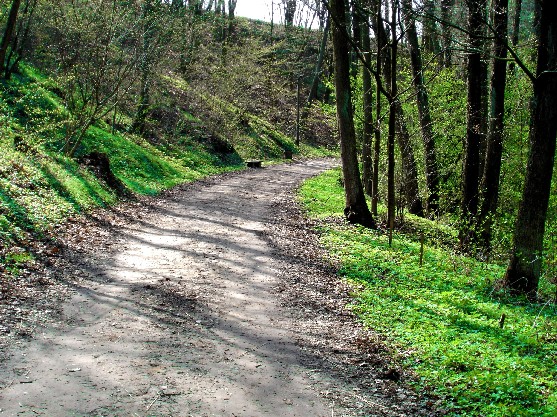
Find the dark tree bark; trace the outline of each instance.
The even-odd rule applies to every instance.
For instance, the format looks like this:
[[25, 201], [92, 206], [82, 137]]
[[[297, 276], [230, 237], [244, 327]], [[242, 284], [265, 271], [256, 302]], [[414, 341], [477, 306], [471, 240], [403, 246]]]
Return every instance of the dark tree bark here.
[[37, 4], [37, 0], [26, 0], [22, 12], [20, 13], [19, 22], [12, 37], [11, 46], [5, 60], [5, 79], [9, 80], [14, 72], [18, 71], [19, 64], [23, 56], [25, 46], [29, 37], [30, 30], [34, 12]]
[[427, 53], [433, 54], [437, 54], [439, 51], [439, 42], [436, 25], [435, 14], [435, 4], [434, 0], [423, 0], [424, 15], [423, 26], [423, 31], [422, 42], [424, 49]]
[[482, 40], [486, 0], [466, 0], [469, 12], [468, 20], [469, 46], [467, 69], [467, 122], [462, 187], [462, 198], [461, 202], [462, 220], [460, 235], [460, 241], [463, 248], [468, 249], [476, 241], [472, 225], [476, 218], [478, 206], [479, 177], [480, 161], [479, 155], [482, 138], [482, 65], [481, 61], [482, 53], [481, 49], [483, 44]]
[[[358, 50], [362, 51], [362, 35], [361, 31], [362, 29], [361, 25], [363, 19], [362, 12], [356, 0], [350, 0], [351, 6], [351, 25], [352, 23], [353, 40]], [[351, 72], [353, 77], [356, 77], [358, 75], [359, 65], [359, 58], [357, 52], [353, 51], [351, 55], [352, 70]]]
[[[397, 63], [393, 61], [393, 55], [396, 61], [396, 53], [397, 45], [393, 45], [393, 41], [398, 42], [395, 35], [392, 30], [390, 35], [391, 39], [391, 48], [387, 49], [387, 32], [381, 20], [374, 27], [381, 49], [385, 51], [380, 58], [381, 65], [377, 67], [384, 66], [383, 70], [385, 82], [388, 86], [390, 98], [389, 127], [388, 140], [392, 140], [393, 150], [395, 141], [398, 144], [402, 159], [403, 185], [406, 205], [410, 213], [422, 216], [424, 211], [422, 202], [420, 198], [419, 189], [418, 172], [402, 108], [400, 101], [396, 98], [397, 92], [396, 71]], [[393, 155], [393, 186], [391, 191], [394, 196], [394, 152]], [[387, 152], [389, 158], [389, 142]], [[376, 116], [379, 120], [380, 113]], [[391, 115], [395, 118], [391, 121]], [[394, 200], [393, 196], [393, 203], [395, 208]]]
[[442, 54], [442, 61], [443, 67], [448, 68], [452, 65], [452, 47], [453, 49], [452, 42], [452, 29], [450, 25], [452, 22], [452, 12], [455, 4], [455, 0], [441, 0], [441, 30], [442, 38], [441, 36]]
[[284, 4], [285, 22], [285, 26], [289, 27], [293, 26], [296, 9], [297, 3], [296, 5], [296, 0], [283, 0]]
[[[373, 116], [373, 96], [372, 75], [365, 65], [362, 69], [363, 93], [363, 121], [362, 158], [363, 180], [364, 188], [366, 193], [371, 196], [372, 192], [373, 160], [372, 157], [372, 147], [374, 131], [375, 130]], [[361, 34], [362, 38], [361, 42], [365, 60], [368, 66], [371, 66], [372, 58], [371, 53], [370, 30], [367, 17], [361, 20]]]
[[333, 22], [333, 47], [335, 63], [335, 84], [337, 115], [340, 134], [342, 169], [344, 178], [345, 200], [345, 216], [349, 222], [361, 224], [368, 227], [375, 227], [375, 223], [367, 205], [360, 177], [357, 155], [356, 139], [353, 119], [350, 80], [350, 68], [348, 34], [345, 24], [346, 20], [346, 0], [330, 0], [330, 11]]
[[392, 0], [391, 21], [390, 23], [391, 27], [390, 82], [389, 113], [389, 129], [387, 143], [388, 171], [387, 176], [388, 189], [387, 190], [387, 220], [389, 231], [389, 244], [392, 244], [392, 234], [394, 227], [396, 211], [395, 190], [395, 142], [398, 92], [397, 79], [397, 61], [398, 49], [397, 26], [397, 2]]
[[[513, 18], [513, 22], [511, 40], [511, 44], [514, 49], [518, 44], [519, 40], [520, 26], [521, 18], [522, 4], [522, 0], [515, 0], [515, 9]], [[515, 63], [513, 60], [509, 65], [509, 69], [512, 74], [515, 70]]]
[[13, 0], [11, 6], [6, 24], [6, 27], [2, 39], [0, 43], [0, 72], [3, 72], [5, 68], [5, 62], [7, 50], [11, 42], [14, 32], [17, 20], [17, 17], [20, 6], [21, 0]]
[[553, 0], [537, 0], [536, 4], [540, 9], [537, 76], [534, 86], [530, 132], [530, 149], [523, 193], [515, 226], [513, 250], [505, 277], [505, 284], [512, 292], [535, 297], [541, 273], [545, 223], [550, 193], [556, 146], [557, 128], [557, 18], [557, 3]]
[[235, 13], [236, 6], [237, 4], [237, 0], [228, 0], [228, 36], [232, 36], [234, 31]]
[[143, 134], [145, 130], [147, 116], [148, 116], [150, 104], [150, 95], [152, 64], [152, 54], [154, 31], [154, 20], [152, 16], [153, 10], [153, 0], [147, 0], [143, 3], [142, 18], [143, 31], [142, 48], [142, 52], [140, 66], [140, 84], [139, 99], [136, 114], [130, 130], [139, 134]]
[[235, 18], [235, 11], [237, 3], [237, 0], [228, 0], [228, 12], [230, 20]]
[[439, 185], [439, 178], [434, 135], [432, 127], [433, 123], [430, 111], [429, 102], [429, 97], [425, 85], [423, 73], [423, 68], [421, 52], [418, 43], [418, 38], [412, 6], [411, 0], [402, 0], [406, 30], [406, 36], [411, 59], [413, 78], [413, 84], [416, 91], [416, 97], [425, 155], [426, 181], [428, 192], [427, 209], [430, 214], [435, 216], [438, 215]]
[[495, 35], [493, 50], [493, 57], [490, 100], [490, 117], [484, 173], [482, 180], [482, 203], [480, 212], [481, 242], [485, 249], [489, 249], [491, 234], [492, 222], [497, 209], [503, 145], [504, 123], [507, 50], [508, 0], [494, 0], [493, 24]]
[[402, 107], [399, 101], [396, 101], [396, 126], [397, 132], [396, 136], [398, 146], [401, 151], [405, 205], [410, 213], [420, 216], [424, 216], [424, 211], [419, 192], [418, 173], [417, 167], [413, 150]]
[[[380, 85], [376, 82], [376, 123], [374, 135], [374, 150], [373, 163], [372, 180], [371, 209], [374, 216], [378, 215], [379, 185], [379, 166], [381, 146], [381, 115], [382, 109]], [[376, 60], [376, 64], [377, 78], [381, 77], [383, 61], [383, 48], [387, 45], [386, 34], [383, 25], [380, 0], [374, 0], [372, 3], [372, 22], [376, 36], [376, 45], [377, 49]]]
[[307, 101], [307, 104], [310, 105], [317, 97], [318, 88], [324, 60], [326, 48], [327, 48], [327, 42], [329, 34], [330, 26], [330, 19], [326, 17], [326, 22], [324, 27], [323, 32], [318, 58], [315, 69], [312, 83]]

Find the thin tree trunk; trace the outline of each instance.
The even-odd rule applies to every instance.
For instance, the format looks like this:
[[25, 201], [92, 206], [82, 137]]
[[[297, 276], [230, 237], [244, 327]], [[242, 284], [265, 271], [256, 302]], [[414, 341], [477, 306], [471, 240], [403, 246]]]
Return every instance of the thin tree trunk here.
[[35, 9], [38, 0], [26, 0], [19, 23], [12, 38], [10, 51], [5, 59], [5, 79], [9, 80], [14, 72], [17, 72], [19, 64], [23, 56], [23, 51], [28, 38]]
[[16, 24], [18, 12], [20, 6], [21, 0], [13, 0], [9, 13], [4, 34], [0, 43], [0, 72], [3, 72], [5, 68], [5, 62], [7, 50], [12, 38]]
[[348, 34], [346, 28], [345, 0], [330, 0], [331, 17], [334, 21], [333, 30], [333, 47], [335, 63], [335, 81], [337, 116], [340, 134], [342, 169], [344, 178], [345, 200], [345, 216], [349, 222], [361, 224], [368, 227], [375, 227], [375, 222], [367, 206], [359, 172], [355, 132], [353, 121], [350, 81], [350, 62], [348, 53], [349, 47], [347, 38]]
[[523, 193], [515, 226], [513, 250], [505, 277], [506, 286], [514, 293], [523, 294], [535, 297], [542, 269], [543, 241], [545, 230], [545, 223], [549, 201], [556, 146], [557, 128], [557, 18], [557, 3], [553, 0], [536, 0], [536, 6], [540, 9], [537, 75], [534, 87], [530, 133], [530, 149]]
[[418, 37], [413, 13], [411, 0], [403, 0], [402, 3], [404, 9], [404, 13], [406, 28], [406, 36], [410, 53], [413, 77], [413, 84], [416, 91], [416, 97], [425, 155], [426, 183], [428, 191], [427, 208], [428, 212], [434, 216], [438, 215], [439, 185], [439, 178], [434, 135], [432, 127], [433, 124], [429, 106], [429, 99], [424, 80], [421, 52], [418, 43]]
[[[394, 148], [395, 139], [399, 146], [402, 158], [402, 165], [404, 192], [407, 206], [410, 213], [423, 216], [423, 205], [419, 194], [418, 183], [418, 171], [403, 113], [401, 103], [397, 100], [393, 100], [397, 94], [396, 71], [396, 62], [393, 62], [393, 45], [391, 40], [390, 54], [386, 49], [384, 56], [384, 74], [385, 82], [389, 87], [391, 99], [390, 104], [388, 141], [392, 132], [396, 136], [391, 140]], [[387, 44], [387, 34], [382, 21], [375, 28], [377, 38], [384, 41], [384, 48]], [[394, 121], [390, 120], [391, 113], [391, 109], [394, 109]], [[394, 197], [394, 172], [393, 175], [393, 189], [392, 191]], [[395, 36], [391, 29], [391, 39]], [[387, 151], [389, 159], [389, 143]], [[394, 84], [396, 90], [392, 90]], [[394, 165], [394, 154], [393, 156], [393, 167]]]
[[283, 0], [285, 4], [284, 3], [285, 17], [285, 26], [289, 27], [293, 26], [294, 22], [294, 19], [296, 11], [296, 0]]
[[[372, 192], [371, 197], [372, 215], [378, 216], [379, 184], [379, 166], [381, 146], [381, 114], [382, 108], [380, 87], [379, 83], [376, 83], [376, 125], [374, 134], [375, 138], [374, 145], [373, 168], [372, 175]], [[374, 15], [373, 23], [375, 28], [377, 48], [376, 63], [376, 70], [379, 78], [382, 72], [383, 56], [382, 50], [386, 44], [385, 33], [383, 26], [381, 11], [381, 4], [380, 0], [376, 0], [372, 3]]]
[[387, 180], [388, 184], [387, 197], [387, 222], [389, 230], [389, 244], [392, 244], [392, 235], [394, 227], [396, 211], [395, 190], [395, 142], [398, 92], [397, 83], [397, 50], [398, 46], [397, 31], [397, 8], [396, 1], [393, 0], [391, 14], [391, 44], [390, 67], [390, 92], [389, 115], [389, 128], [387, 146], [388, 168], [388, 176]]
[[[372, 183], [373, 169], [372, 146], [374, 130], [373, 109], [373, 98], [372, 75], [364, 65], [362, 69], [363, 89], [363, 114], [364, 124], [363, 129], [362, 152], [363, 183], [365, 191], [368, 195], [372, 195]], [[370, 30], [367, 17], [361, 20], [361, 25], [362, 47], [366, 63], [371, 67], [371, 53]]]
[[418, 176], [417, 167], [410, 139], [410, 134], [408, 131], [402, 107], [399, 101], [396, 101], [396, 111], [397, 115], [396, 120], [397, 133], [396, 137], [399, 148], [401, 151], [405, 204], [411, 214], [422, 216], [425, 214], [419, 192]]
[[153, 20], [151, 16], [153, 7], [152, 0], [146, 0], [143, 5], [143, 27], [142, 54], [140, 66], [141, 75], [140, 82], [140, 88], [138, 106], [134, 120], [130, 130], [135, 133], [144, 134], [146, 119], [149, 111], [150, 99], [151, 67], [151, 62], [153, 29]]
[[234, 30], [235, 12], [237, 1], [238, 0], [228, 0], [228, 32], [229, 36], [233, 34]]
[[330, 27], [330, 20], [331, 19], [327, 18], [323, 32], [318, 58], [315, 69], [312, 83], [307, 101], [308, 107], [317, 97], [318, 87], [325, 55], [327, 43]]
[[[515, 0], [515, 9], [514, 13], [511, 40], [512, 47], [515, 48], [518, 44], [519, 40], [520, 28], [521, 17], [522, 5], [522, 0]], [[515, 63], [513, 60], [509, 65], [509, 71], [514, 74], [515, 68]]]
[[[362, 42], [361, 23], [363, 19], [361, 12], [355, 0], [350, 0], [352, 14], [351, 12], [352, 22], [351, 20], [353, 35], [353, 39], [359, 50], [363, 49], [362, 48]], [[351, 74], [354, 78], [358, 75], [359, 65], [359, 59], [357, 55], [356, 51], [352, 51], [351, 55]]]
[[424, 13], [425, 13], [423, 24], [423, 39], [422, 43], [425, 51], [431, 54], [437, 54], [439, 51], [439, 42], [436, 28], [435, 13], [435, 4], [434, 0], [423, 0]]
[[460, 235], [460, 241], [463, 248], [468, 249], [475, 241], [475, 234], [472, 226], [477, 214], [479, 182], [479, 155], [482, 137], [482, 110], [481, 48], [483, 44], [481, 37], [483, 33], [483, 22], [486, 0], [467, 0], [469, 12], [468, 22], [469, 40], [469, 47], [467, 69], [467, 123], [462, 188], [462, 198], [461, 202], [462, 220]]
[[492, 223], [497, 209], [503, 145], [504, 123], [507, 51], [506, 46], [507, 38], [508, 0], [495, 0], [493, 5], [494, 13], [494, 24], [495, 36], [493, 50], [493, 69], [491, 81], [490, 108], [490, 124], [487, 142], [487, 148], [484, 172], [482, 180], [482, 203], [480, 213], [481, 237], [482, 245], [489, 251]]
[[447, 68], [451, 67], [452, 63], [452, 29], [450, 25], [452, 21], [452, 11], [454, 7], [455, 0], [441, 0], [441, 21], [442, 19], [441, 28], [442, 37], [441, 42], [442, 46], [443, 66]]

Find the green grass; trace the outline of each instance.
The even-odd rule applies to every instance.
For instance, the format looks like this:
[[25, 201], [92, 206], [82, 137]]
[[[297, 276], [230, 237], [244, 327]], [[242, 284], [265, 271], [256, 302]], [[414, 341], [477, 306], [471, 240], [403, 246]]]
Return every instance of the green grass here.
[[[557, 312], [554, 304], [532, 304], [508, 296], [494, 286], [504, 273], [503, 266], [483, 263], [457, 254], [445, 244], [435, 246], [430, 239], [425, 248], [423, 266], [419, 265], [419, 234], [426, 229], [432, 235], [451, 236], [451, 232], [435, 223], [407, 216], [412, 234], [395, 233], [392, 248], [388, 244], [387, 236], [377, 231], [347, 226], [323, 227], [322, 242], [341, 263], [340, 274], [348, 280], [363, 285], [363, 289], [354, 294], [353, 309], [366, 324], [384, 335], [399, 350], [401, 364], [416, 375], [416, 384], [422, 389], [427, 389], [454, 416], [557, 416]], [[311, 216], [322, 218], [342, 215], [343, 191], [338, 182], [339, 171], [332, 171], [308, 181], [301, 187], [300, 198]], [[506, 317], [503, 329], [498, 324], [503, 313]]]
[[[212, 154], [201, 144], [186, 137], [175, 145], [155, 146], [139, 137], [125, 133], [111, 133], [109, 128], [103, 129], [103, 122], [89, 128], [75, 158], [66, 158], [60, 151], [63, 143], [62, 122], [66, 114], [59, 98], [52, 91], [56, 90], [54, 83], [33, 68], [22, 64], [22, 74], [15, 75], [10, 82], [0, 81], [0, 244], [0, 266], [13, 264], [9, 248], [13, 246], [25, 247], [29, 239], [41, 237], [47, 229], [73, 215], [97, 207], [102, 207], [116, 203], [118, 199], [117, 195], [90, 171], [78, 163], [79, 156], [94, 151], [104, 152], [109, 156], [112, 170], [131, 192], [138, 194], [154, 194], [178, 184], [198, 179], [208, 175], [242, 168], [242, 159], [236, 154], [231, 154], [225, 158]], [[16, 141], [21, 141], [22, 145], [16, 146]]]

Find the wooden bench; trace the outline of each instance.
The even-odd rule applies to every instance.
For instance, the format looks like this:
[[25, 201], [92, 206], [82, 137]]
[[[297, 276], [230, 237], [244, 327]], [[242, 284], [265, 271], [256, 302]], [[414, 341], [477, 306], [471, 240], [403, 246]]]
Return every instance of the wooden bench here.
[[252, 168], [261, 168], [261, 165], [262, 161], [260, 160], [247, 160], [246, 163], [247, 167]]

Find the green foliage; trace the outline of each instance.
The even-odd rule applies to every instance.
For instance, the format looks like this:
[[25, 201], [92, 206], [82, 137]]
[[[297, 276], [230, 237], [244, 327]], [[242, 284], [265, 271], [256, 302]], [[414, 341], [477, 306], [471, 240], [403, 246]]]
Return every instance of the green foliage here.
[[[352, 282], [359, 284], [352, 307], [367, 325], [383, 334], [402, 352], [399, 359], [403, 366], [416, 375], [416, 383], [441, 401], [437, 405], [447, 408], [453, 416], [551, 416], [557, 414], [557, 330], [557, 308], [551, 304], [534, 304], [510, 297], [498, 289], [497, 284], [504, 272], [503, 267], [459, 255], [448, 245], [436, 245], [437, 235], [444, 235], [448, 243], [456, 233], [436, 223], [408, 215], [406, 221], [411, 224], [411, 233], [395, 232], [392, 247], [388, 243], [388, 238], [383, 232], [348, 226], [323, 227], [322, 242], [342, 264], [340, 274]], [[332, 171], [304, 183], [300, 191], [301, 198], [310, 214], [317, 217], [340, 216], [343, 204], [338, 171]], [[420, 253], [419, 236], [428, 232], [422, 267], [419, 263]], [[500, 323], [503, 313], [506, 318], [501, 329]]]
[[110, 156], [111, 169], [133, 193], [152, 194], [180, 183], [197, 179], [212, 174], [241, 167], [241, 159], [234, 153], [223, 159], [195, 141], [184, 137], [181, 143], [158, 147], [139, 137], [103, 129], [100, 125], [87, 129], [75, 159], [64, 157], [59, 152], [64, 142], [63, 130], [60, 123], [64, 109], [53, 90], [52, 82], [39, 74], [32, 67], [23, 66], [23, 75], [14, 76], [13, 81], [0, 83], [1, 128], [2, 132], [0, 162], [0, 240], [4, 249], [14, 244], [27, 241], [29, 233], [40, 236], [43, 232], [72, 215], [91, 208], [115, 203], [117, 199], [115, 193], [89, 170], [78, 163], [79, 156], [94, 151], [103, 152]]

